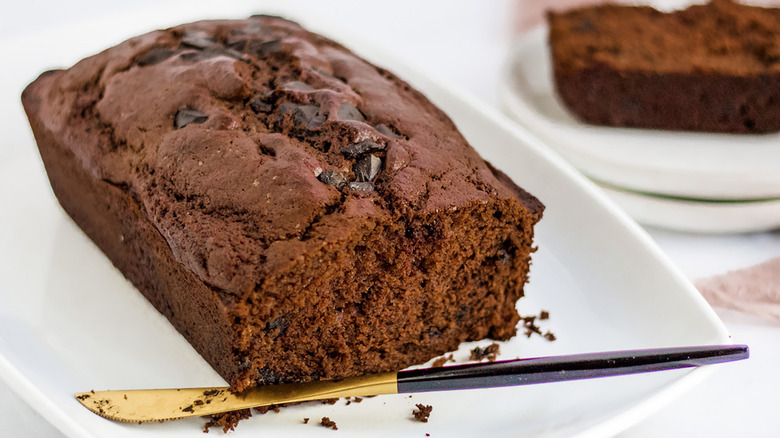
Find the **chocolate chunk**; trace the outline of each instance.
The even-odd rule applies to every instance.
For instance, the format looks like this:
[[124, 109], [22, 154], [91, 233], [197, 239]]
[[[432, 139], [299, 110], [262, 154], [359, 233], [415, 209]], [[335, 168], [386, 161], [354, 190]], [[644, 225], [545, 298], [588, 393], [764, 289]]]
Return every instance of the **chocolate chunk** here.
[[277, 374], [269, 369], [265, 367], [258, 370], [258, 376], [256, 380], [260, 385], [276, 384], [281, 383], [281, 377]]
[[209, 48], [203, 51], [206, 52], [212, 51], [220, 55], [230, 57], [239, 60], [245, 60], [244, 55], [239, 51], [234, 50], [230, 48], [225, 47], [223, 48], [215, 47], [213, 48]]
[[161, 62], [169, 58], [178, 52], [171, 49], [164, 47], [154, 47], [148, 51], [140, 58], [138, 60], [136, 64], [140, 66], [144, 66], [153, 65]]
[[328, 184], [332, 185], [338, 188], [342, 187], [346, 184], [346, 180], [340, 172], [333, 170], [328, 170], [320, 173], [317, 178], [322, 182]]
[[201, 56], [201, 52], [191, 51], [186, 51], [180, 55], [180, 59], [187, 61], [198, 61], [205, 58]]
[[366, 121], [363, 115], [357, 108], [347, 102], [343, 102], [340, 106], [338, 112], [338, 118], [341, 120], [352, 120], [362, 122]]
[[317, 118], [319, 107], [314, 105], [301, 105], [293, 103], [284, 103], [279, 107], [280, 115], [291, 114], [293, 120], [296, 126], [305, 124], [308, 129], [310, 122], [318, 123], [321, 125], [325, 118]]
[[316, 67], [312, 67], [312, 69], [318, 73], [320, 75], [328, 79], [335, 80], [339, 81], [346, 84], [347, 82], [346, 78], [335, 76], [335, 75], [323, 70]]
[[373, 127], [381, 134], [387, 137], [398, 139], [403, 138], [402, 136], [398, 134], [391, 128], [384, 124], [377, 124], [377, 125]]
[[263, 113], [271, 112], [273, 108], [271, 104], [267, 102], [260, 96], [255, 96], [249, 103], [250, 108], [255, 112], [258, 113], [264, 112]]
[[374, 191], [375, 189], [374, 184], [371, 182], [350, 182], [348, 186], [349, 190], [360, 191]]
[[244, 39], [240, 39], [240, 40], [235, 41], [228, 44], [227, 45], [228, 48], [240, 52], [244, 52], [247, 46], [248, 42], [248, 41]]
[[326, 78], [330, 79], [341, 80], [330, 73], [316, 67], [312, 67], [312, 69], [322, 76], [326, 77]]
[[276, 330], [278, 330], [277, 336], [282, 334], [286, 331], [288, 324], [287, 320], [283, 317], [279, 317], [266, 324], [264, 331], [269, 332]]
[[215, 39], [201, 32], [193, 32], [191, 33], [185, 33], [180, 43], [184, 46], [199, 49], [204, 49], [208, 47], [214, 46], [216, 44]]
[[341, 153], [347, 158], [353, 159], [370, 152], [383, 151], [385, 148], [385, 146], [374, 142], [369, 140], [365, 140], [365, 141], [354, 143], [341, 149]]
[[502, 248], [497, 251], [497, 260], [499, 265], [502, 266], [512, 261], [512, 257], [510, 253], [504, 249]]
[[312, 130], [317, 128], [321, 126], [327, 119], [327, 117], [323, 115], [318, 115], [314, 117], [313, 117], [307, 125], [306, 128], [308, 130]]
[[368, 155], [363, 157], [354, 164], [353, 169], [357, 182], [370, 182], [375, 178], [381, 169], [382, 163], [381, 159], [373, 154]]
[[315, 89], [308, 84], [300, 81], [292, 81], [285, 84], [281, 87], [288, 90], [303, 91], [311, 91]]
[[174, 118], [174, 126], [176, 129], [180, 129], [190, 124], [202, 124], [208, 120], [208, 116], [200, 110], [188, 108], [184, 108], [177, 111]]
[[193, 51], [182, 53], [181, 59], [189, 61], [199, 61], [212, 58], [219, 56], [226, 56], [234, 59], [243, 60], [243, 56], [241, 53], [231, 49], [217, 46], [212, 47], [208, 47], [200, 51]]
[[251, 54], [257, 54], [255, 55], [265, 56], [281, 51], [281, 39], [274, 39], [276, 40], [264, 41], [255, 41], [249, 44], [247, 48], [247, 52]]

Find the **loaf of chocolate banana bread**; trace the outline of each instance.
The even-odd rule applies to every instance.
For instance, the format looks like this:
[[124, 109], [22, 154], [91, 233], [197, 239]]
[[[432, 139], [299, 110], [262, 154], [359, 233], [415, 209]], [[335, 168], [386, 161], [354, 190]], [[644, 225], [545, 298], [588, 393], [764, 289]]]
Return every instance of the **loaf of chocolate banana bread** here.
[[481, 158], [465, 141], [449, 118], [420, 93], [388, 71], [364, 61], [340, 45], [279, 17], [255, 16], [245, 20], [202, 21], [138, 36], [66, 69], [44, 73], [24, 91], [22, 99], [54, 192], [65, 210], [106, 255], [236, 391], [258, 384], [336, 378], [400, 369], [454, 350], [460, 342], [488, 337], [504, 340], [514, 336], [519, 317], [514, 307], [526, 284], [533, 244], [533, 226], [542, 216], [543, 204]]
[[780, 9], [749, 6], [726, 0], [714, 0], [706, 5], [694, 5], [682, 10], [664, 13], [650, 7], [606, 4], [548, 13], [549, 37], [557, 93], [568, 108], [584, 122], [601, 125], [663, 129], [739, 133], [766, 133], [780, 130]]

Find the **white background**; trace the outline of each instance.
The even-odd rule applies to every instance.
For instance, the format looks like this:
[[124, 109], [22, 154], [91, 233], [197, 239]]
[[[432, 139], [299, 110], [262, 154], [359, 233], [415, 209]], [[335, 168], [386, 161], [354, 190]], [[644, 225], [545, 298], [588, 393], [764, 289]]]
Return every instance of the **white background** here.
[[[405, 59], [410, 63], [492, 105], [498, 105], [497, 89], [502, 67], [514, 34], [513, 23], [518, 12], [516, 2], [510, 0], [466, 1], [396, 0], [392, 2], [294, 0], [293, 3], [318, 11], [324, 19], [342, 26]], [[716, 309], [732, 334], [735, 343], [747, 343], [751, 348], [752, 357], [749, 361], [722, 366], [704, 383], [641, 423], [623, 433], [622, 437], [693, 436], [723, 437], [742, 436], [779, 436], [780, 425], [780, 323], [756, 318], [734, 312]], [[780, 230], [749, 235], [719, 236], [684, 234], [649, 228], [649, 233], [679, 268], [692, 279], [747, 266], [780, 255]], [[178, 5], [184, 17], [192, 2], [139, 0], [113, 3], [94, 0], [72, 0], [67, 2], [41, 1], [5, 3], [0, 9], [0, 47], [6, 44], [23, 44], [25, 37], [45, 29], [63, 29], [139, 10], [153, 10], [160, 5]], [[0, 382], [0, 437], [63, 437], [33, 410], [15, 397], [4, 383]], [[0, 63], [0, 99], [18, 99], [22, 84], [8, 84], [3, 73], [13, 66], [13, 60], [3, 59]], [[0, 146], [0, 153], [7, 155], [24, 146], [4, 139]], [[173, 12], [170, 17], [150, 16], [150, 23], [179, 24]], [[10, 123], [24, 123], [21, 117]], [[245, 11], [252, 11], [252, 7], [246, 4]]]

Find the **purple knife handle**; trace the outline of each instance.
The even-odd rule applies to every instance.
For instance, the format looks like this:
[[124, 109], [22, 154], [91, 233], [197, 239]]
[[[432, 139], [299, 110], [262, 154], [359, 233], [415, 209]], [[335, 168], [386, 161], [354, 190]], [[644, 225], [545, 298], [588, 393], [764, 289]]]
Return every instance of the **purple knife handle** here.
[[410, 370], [398, 372], [398, 393], [406, 393], [511, 386], [585, 379], [641, 373], [699, 366], [745, 359], [750, 355], [747, 345], [720, 345], [620, 351], [500, 361], [489, 363]]

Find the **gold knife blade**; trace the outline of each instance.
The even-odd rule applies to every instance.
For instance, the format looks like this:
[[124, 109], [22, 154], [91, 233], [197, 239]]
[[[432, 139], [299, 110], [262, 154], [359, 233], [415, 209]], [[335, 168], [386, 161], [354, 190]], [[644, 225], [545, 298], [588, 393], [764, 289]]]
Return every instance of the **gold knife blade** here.
[[159, 389], [93, 391], [74, 394], [76, 399], [89, 410], [103, 417], [116, 421], [139, 422], [160, 421], [222, 413], [237, 410], [268, 405], [355, 396], [366, 396], [398, 393], [396, 372], [350, 378], [338, 381], [328, 381], [282, 384], [256, 387], [237, 394], [231, 393], [227, 387], [175, 389]]

